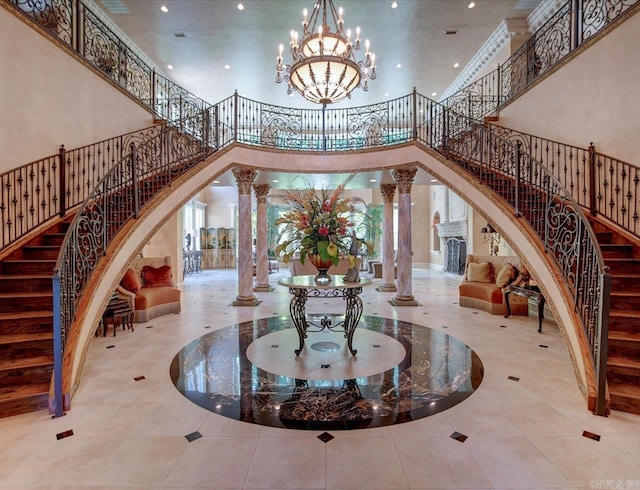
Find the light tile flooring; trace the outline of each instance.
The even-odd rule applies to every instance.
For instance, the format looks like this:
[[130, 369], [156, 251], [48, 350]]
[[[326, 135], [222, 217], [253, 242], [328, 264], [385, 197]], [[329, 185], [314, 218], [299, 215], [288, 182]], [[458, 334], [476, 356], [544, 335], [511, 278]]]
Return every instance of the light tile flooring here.
[[[640, 417], [617, 411], [607, 418], [593, 416], [585, 408], [561, 334], [552, 322], [545, 321], [543, 334], [537, 334], [537, 319], [518, 317], [504, 318], [456, 305], [458, 277], [425, 269], [415, 269], [413, 292], [422, 306], [394, 308], [388, 302], [394, 293], [379, 293], [371, 286], [364, 291], [365, 313], [401, 319], [448, 332], [476, 350], [485, 365], [485, 379], [475, 394], [453, 408], [424, 419], [382, 428], [333, 432], [335, 438], [326, 444], [318, 439], [319, 432], [290, 430], [247, 424], [207, 412], [188, 401], [172, 385], [168, 371], [172, 358], [185, 344], [213, 329], [252, 319], [287, 313], [289, 296], [272, 275], [273, 293], [256, 293], [263, 302], [257, 307], [231, 307], [237, 292], [236, 271], [207, 271], [185, 279], [182, 314], [160, 317], [129, 331], [94, 339], [88, 352], [79, 389], [66, 416], [51, 420], [45, 411], [0, 420], [0, 489], [38, 488], [55, 489], [117, 488], [314, 489], [551, 488], [640, 489]], [[184, 436], [196, 431], [204, 436], [190, 443]], [[602, 436], [599, 442], [582, 436], [585, 430]], [[456, 431], [468, 437], [463, 443], [450, 437]], [[57, 440], [56, 434], [72, 429], [74, 435]]]

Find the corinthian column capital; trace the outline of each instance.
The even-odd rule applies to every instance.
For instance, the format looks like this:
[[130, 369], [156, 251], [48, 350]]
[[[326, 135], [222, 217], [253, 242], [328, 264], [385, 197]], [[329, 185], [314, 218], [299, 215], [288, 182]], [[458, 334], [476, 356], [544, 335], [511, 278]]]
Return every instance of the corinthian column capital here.
[[253, 184], [253, 189], [257, 199], [257, 203], [266, 203], [267, 196], [270, 190], [270, 184]]
[[386, 203], [393, 203], [394, 196], [396, 188], [396, 184], [381, 184], [380, 186], [380, 190], [383, 197], [383, 201]]
[[411, 192], [412, 183], [415, 176], [418, 170], [414, 168], [412, 169], [394, 169], [392, 172], [393, 177], [396, 182], [398, 186], [399, 193], [403, 194], [407, 194]]
[[232, 169], [238, 188], [239, 194], [250, 194], [252, 184], [257, 174], [256, 170], [238, 169]]

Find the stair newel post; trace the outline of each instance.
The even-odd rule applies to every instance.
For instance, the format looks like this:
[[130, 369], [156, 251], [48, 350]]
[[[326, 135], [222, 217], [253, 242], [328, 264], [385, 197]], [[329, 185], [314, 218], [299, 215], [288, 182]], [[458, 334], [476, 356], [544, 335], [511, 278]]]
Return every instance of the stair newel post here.
[[596, 362], [596, 382], [597, 394], [595, 412], [596, 415], [607, 416], [606, 395], [606, 387], [608, 352], [608, 323], [610, 308], [611, 278], [608, 267], [606, 267], [600, 278], [600, 285], [599, 308], [600, 313], [598, 321], [597, 340], [598, 344], [597, 357], [594, 361]]
[[592, 141], [588, 149], [589, 153], [589, 204], [590, 212], [592, 216], [596, 216], [597, 213], [596, 208], [596, 156], [595, 147]]
[[515, 217], [521, 217], [520, 208], [520, 199], [521, 177], [521, 142], [517, 141], [514, 146], [515, 180]]
[[66, 200], [67, 196], [66, 189], [66, 163], [65, 165], [66, 157], [66, 151], [64, 145], [61, 145], [59, 149], [58, 159], [59, 165], [59, 178], [58, 182], [59, 191], [58, 195], [59, 201], [59, 217], [65, 217], [67, 205]]
[[63, 369], [62, 325], [61, 318], [61, 284], [60, 269], [56, 268], [52, 277], [53, 297], [53, 337], [54, 371], [53, 377], [54, 387], [53, 407], [50, 406], [50, 413], [53, 413], [52, 418], [56, 418], [65, 415], [64, 411], [62, 373]]
[[133, 193], [133, 202], [134, 210], [133, 217], [138, 219], [139, 205], [139, 195], [138, 174], [136, 152], [135, 144], [131, 142], [130, 149], [130, 164], [131, 178]]

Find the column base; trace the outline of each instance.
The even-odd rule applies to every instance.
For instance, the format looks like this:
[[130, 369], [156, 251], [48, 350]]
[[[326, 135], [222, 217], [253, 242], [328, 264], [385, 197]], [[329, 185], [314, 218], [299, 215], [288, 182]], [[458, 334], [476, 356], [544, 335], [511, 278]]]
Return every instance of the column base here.
[[242, 298], [238, 297], [233, 301], [232, 306], [258, 306], [261, 302], [257, 297], [253, 296], [252, 297], [248, 297]]
[[271, 285], [267, 284], [265, 285], [255, 285], [253, 289], [254, 292], [270, 292], [274, 291], [274, 289]]
[[396, 292], [398, 287], [394, 284], [381, 284], [375, 289], [379, 292]]
[[390, 300], [389, 299], [389, 303], [393, 306], [420, 306], [420, 305], [415, 299], [413, 296], [404, 297], [400, 297], [396, 296]]

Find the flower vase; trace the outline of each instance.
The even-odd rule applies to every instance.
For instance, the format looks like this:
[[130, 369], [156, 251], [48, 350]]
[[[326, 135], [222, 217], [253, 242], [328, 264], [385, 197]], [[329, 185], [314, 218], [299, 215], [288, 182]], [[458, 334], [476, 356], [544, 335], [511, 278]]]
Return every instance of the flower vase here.
[[318, 271], [314, 279], [317, 284], [327, 284], [331, 282], [331, 276], [327, 273], [332, 264], [334, 263], [330, 260], [325, 261], [321, 259], [319, 255], [309, 255], [308, 258]]

